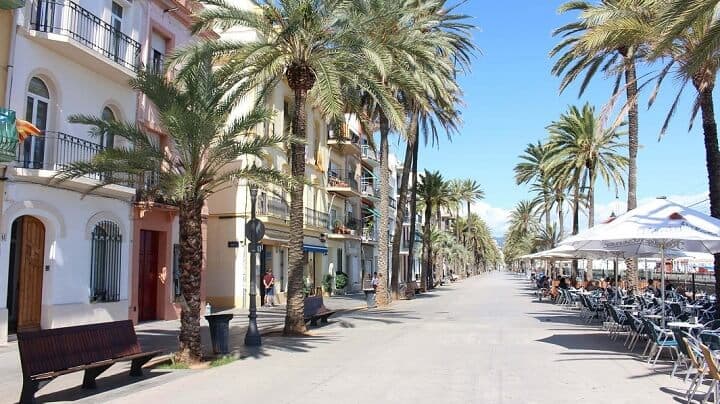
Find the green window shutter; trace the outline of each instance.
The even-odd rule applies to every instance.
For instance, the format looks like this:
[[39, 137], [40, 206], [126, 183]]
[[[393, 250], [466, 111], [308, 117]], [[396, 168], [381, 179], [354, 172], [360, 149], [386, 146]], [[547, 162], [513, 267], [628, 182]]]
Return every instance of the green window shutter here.
[[4, 163], [14, 161], [18, 140], [16, 125], [16, 118], [15, 111], [3, 108], [0, 108], [0, 162]]

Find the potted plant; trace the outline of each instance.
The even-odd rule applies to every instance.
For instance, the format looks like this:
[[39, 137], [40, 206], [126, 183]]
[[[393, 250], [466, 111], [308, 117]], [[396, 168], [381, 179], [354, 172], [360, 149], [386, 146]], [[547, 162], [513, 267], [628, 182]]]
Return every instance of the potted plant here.
[[322, 284], [324, 292], [324, 296], [328, 297], [331, 295], [334, 278], [331, 274], [326, 274], [323, 279]]
[[333, 223], [333, 232], [337, 234], [342, 234], [342, 230], [343, 226], [342, 225], [342, 221], [338, 219], [336, 219]]
[[349, 282], [349, 277], [343, 272], [339, 272], [337, 273], [336, 274], [335, 281], [335, 285], [336, 291], [340, 291], [344, 293], [347, 286]]

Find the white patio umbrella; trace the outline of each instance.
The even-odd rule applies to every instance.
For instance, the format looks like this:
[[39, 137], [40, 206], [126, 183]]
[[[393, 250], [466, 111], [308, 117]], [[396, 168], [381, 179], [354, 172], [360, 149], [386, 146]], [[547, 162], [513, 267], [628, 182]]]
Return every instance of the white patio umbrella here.
[[[672, 250], [695, 252], [716, 253], [720, 252], [720, 220], [714, 218], [661, 197], [627, 212], [609, 223], [596, 226], [563, 241], [560, 245], [569, 245], [579, 250], [602, 250], [623, 252], [628, 257], [639, 256], [654, 253], [661, 255], [661, 290], [663, 302], [665, 298], [665, 271], [664, 264], [667, 251]], [[663, 304], [663, 327], [664, 325], [664, 302]]]

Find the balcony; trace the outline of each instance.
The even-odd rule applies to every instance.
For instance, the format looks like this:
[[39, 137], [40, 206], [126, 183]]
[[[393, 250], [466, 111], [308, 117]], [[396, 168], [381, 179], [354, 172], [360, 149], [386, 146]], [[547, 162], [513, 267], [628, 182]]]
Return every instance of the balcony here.
[[360, 192], [359, 185], [352, 172], [348, 172], [347, 170], [342, 170], [331, 168], [328, 172], [328, 176], [327, 191], [330, 192], [335, 193], [348, 198], [361, 196]]
[[[76, 162], [90, 162], [98, 153], [104, 149], [102, 145], [61, 132], [46, 131], [42, 135], [30, 137], [17, 146], [15, 161], [15, 176], [30, 182], [35, 182], [46, 184], [57, 172]], [[80, 191], [87, 191], [95, 187], [102, 178], [101, 174], [93, 174], [80, 178], [62, 182], [63, 186]], [[123, 181], [124, 186], [112, 185], [103, 188], [97, 191], [111, 196], [126, 197], [128, 193], [135, 195], [133, 184], [138, 181]]]
[[133, 77], [135, 72], [140, 66], [140, 43], [115, 28], [110, 24], [72, 1], [60, 0], [34, 0], [30, 7], [31, 14], [28, 35], [37, 39], [43, 45], [66, 57], [93, 70], [124, 82]]
[[373, 244], [377, 243], [379, 239], [377, 229], [371, 226], [368, 226], [363, 229], [362, 236], [362, 243], [369, 244]]
[[374, 201], [379, 201], [380, 197], [379, 188], [376, 187], [374, 183], [366, 180], [361, 181], [361, 191], [362, 197], [366, 199], [370, 199]]
[[343, 239], [361, 239], [362, 233], [361, 227], [362, 221], [357, 217], [350, 213], [343, 215], [339, 215], [331, 217], [332, 228], [330, 234], [328, 234], [328, 238]]
[[287, 201], [281, 198], [263, 193], [258, 196], [256, 211], [257, 216], [262, 220], [268, 222], [274, 221], [287, 222], [289, 219], [289, 207]]
[[330, 222], [328, 213], [314, 210], [310, 208], [305, 208], [305, 227], [309, 227], [318, 229], [327, 230]]
[[333, 146], [339, 151], [344, 154], [357, 155], [361, 154], [360, 138], [359, 136], [349, 131], [343, 126], [342, 135], [331, 133], [328, 137], [328, 146]]
[[368, 145], [361, 145], [361, 153], [362, 161], [374, 167], [380, 166], [380, 162], [376, 152]]

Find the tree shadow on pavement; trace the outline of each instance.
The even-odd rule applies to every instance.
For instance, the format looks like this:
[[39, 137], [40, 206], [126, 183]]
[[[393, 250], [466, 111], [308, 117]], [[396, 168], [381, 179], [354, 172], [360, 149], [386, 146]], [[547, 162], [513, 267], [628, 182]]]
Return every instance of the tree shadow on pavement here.
[[249, 359], [259, 359], [271, 356], [274, 351], [290, 352], [297, 353], [306, 353], [322, 344], [326, 344], [336, 340], [336, 338], [328, 336], [317, 336], [311, 335], [287, 337], [283, 336], [279, 332], [263, 337], [261, 346], [257, 347], [247, 347], [243, 345], [238, 347], [234, 347], [235, 354], [240, 360]]

